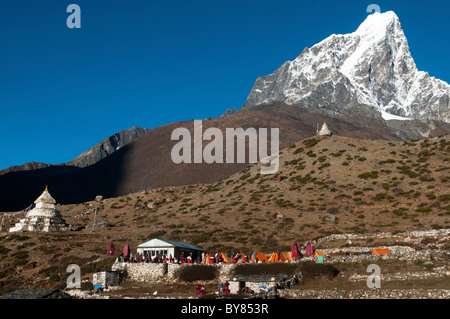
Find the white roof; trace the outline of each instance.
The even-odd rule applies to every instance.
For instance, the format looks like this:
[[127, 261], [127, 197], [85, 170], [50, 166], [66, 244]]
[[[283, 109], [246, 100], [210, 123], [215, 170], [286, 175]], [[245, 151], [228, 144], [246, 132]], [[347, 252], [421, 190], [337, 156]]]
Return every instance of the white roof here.
[[159, 238], [156, 238], [141, 244], [136, 247], [141, 248], [146, 248], [171, 247], [175, 247], [186, 248], [196, 250], [202, 250], [204, 249], [198, 247], [191, 244], [172, 241], [157, 239]]

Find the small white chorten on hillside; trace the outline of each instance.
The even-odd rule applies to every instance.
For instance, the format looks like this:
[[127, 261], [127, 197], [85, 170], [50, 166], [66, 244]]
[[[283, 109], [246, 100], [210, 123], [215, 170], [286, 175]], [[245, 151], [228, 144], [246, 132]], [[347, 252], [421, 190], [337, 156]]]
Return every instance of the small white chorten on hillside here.
[[331, 136], [332, 134], [332, 133], [329, 129], [326, 123], [324, 121], [322, 128], [320, 130], [317, 134], [320, 136]]
[[10, 228], [9, 232], [26, 231], [40, 231], [44, 232], [55, 231], [66, 231], [71, 230], [70, 226], [65, 222], [60, 213], [55, 207], [56, 203], [55, 199], [49, 194], [47, 186], [45, 190], [35, 202], [36, 206], [28, 212], [25, 218], [20, 220], [14, 227]]

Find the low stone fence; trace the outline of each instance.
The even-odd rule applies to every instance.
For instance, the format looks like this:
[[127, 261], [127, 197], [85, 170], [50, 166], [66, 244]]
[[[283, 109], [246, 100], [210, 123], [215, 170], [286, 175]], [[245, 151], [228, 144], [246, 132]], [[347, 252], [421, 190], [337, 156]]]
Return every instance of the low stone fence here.
[[363, 240], [370, 239], [374, 239], [391, 238], [395, 239], [404, 238], [422, 238], [433, 237], [446, 236], [450, 235], [450, 229], [439, 229], [435, 230], [417, 231], [403, 232], [395, 234], [388, 232], [383, 232], [360, 234], [335, 234], [328, 236], [320, 238], [316, 240], [311, 241], [312, 245], [324, 242], [336, 240], [355, 240], [359, 239]]
[[396, 289], [391, 289], [387, 290], [381, 289], [369, 289], [365, 290], [290, 290], [278, 291], [280, 297], [290, 299], [450, 299], [450, 289], [410, 289], [406, 290]]
[[[447, 274], [438, 272], [406, 272], [404, 273], [380, 274], [380, 279], [383, 281], [397, 281], [416, 280], [434, 278], [443, 278]], [[356, 275], [349, 276], [349, 281], [352, 282], [367, 281], [368, 275]]]
[[[344, 249], [340, 248], [319, 250], [327, 256], [331, 258], [325, 257], [324, 260], [327, 263], [357, 262], [366, 261], [388, 260], [397, 259], [403, 261], [428, 261], [432, 259], [443, 260], [450, 258], [450, 252], [448, 251], [437, 249], [417, 250], [411, 247], [403, 246], [388, 246], [379, 248], [388, 248], [391, 252], [388, 254], [378, 254], [374, 255], [370, 254], [363, 254], [363, 252], [369, 252], [373, 251], [373, 248], [367, 247], [349, 247]], [[300, 260], [303, 261], [314, 261], [317, 259], [313, 257], [305, 257]], [[352, 253], [349, 256], [341, 255], [340, 254], [347, 252]], [[332, 255], [337, 254], [339, 255]]]
[[[126, 271], [127, 275], [129, 279], [141, 282], [154, 282], [163, 279], [174, 280], [175, 278], [176, 271], [183, 267], [195, 267], [197, 264], [183, 264], [161, 263], [123, 263], [116, 261], [112, 267], [112, 271]], [[218, 280], [221, 282], [229, 279], [236, 264], [206, 264], [209, 266], [219, 268], [219, 276]]]
[[102, 272], [94, 273], [93, 276], [93, 280], [92, 282], [94, 286], [101, 285], [101, 287], [105, 288], [105, 287], [118, 285], [122, 280], [123, 279], [120, 272], [114, 271], [104, 271]]

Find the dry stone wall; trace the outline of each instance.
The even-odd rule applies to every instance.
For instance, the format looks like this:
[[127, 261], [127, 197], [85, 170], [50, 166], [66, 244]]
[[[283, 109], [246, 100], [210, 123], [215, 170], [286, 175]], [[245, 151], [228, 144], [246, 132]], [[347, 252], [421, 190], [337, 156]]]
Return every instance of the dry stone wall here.
[[[112, 267], [112, 271], [126, 271], [128, 279], [129, 279], [141, 282], [151, 282], [165, 279], [174, 280], [176, 271], [182, 267], [195, 267], [195, 264], [180, 264], [148, 263], [124, 263], [116, 261]], [[219, 277], [217, 280], [221, 282], [229, 279], [235, 266], [234, 264], [214, 264], [209, 266], [219, 268]]]

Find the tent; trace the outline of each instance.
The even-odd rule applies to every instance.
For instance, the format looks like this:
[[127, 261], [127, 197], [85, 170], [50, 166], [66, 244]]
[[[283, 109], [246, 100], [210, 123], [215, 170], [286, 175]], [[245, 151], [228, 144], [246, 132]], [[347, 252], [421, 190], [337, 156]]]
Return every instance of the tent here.
[[308, 256], [314, 255], [313, 254], [313, 247], [311, 243], [311, 242], [308, 241], [306, 245], [306, 251], [305, 255]]
[[110, 243], [109, 244], [107, 248], [107, 256], [114, 256], [115, 254], [115, 246], [112, 242]]
[[280, 261], [279, 258], [279, 257], [278, 253], [274, 252], [274, 254], [273, 252], [268, 260], [268, 262], [276, 262]]
[[280, 255], [280, 261], [283, 262], [288, 261], [292, 262], [294, 261], [292, 257], [291, 252], [287, 252], [289, 251], [285, 252], [281, 252]]
[[390, 253], [389, 249], [385, 248], [386, 249], [375, 249], [373, 252], [374, 256], [376, 254], [388, 254]]
[[294, 242], [291, 248], [291, 257], [294, 258], [299, 256], [299, 248], [297, 242]]
[[[266, 255], [263, 253], [257, 253], [257, 261], [269, 262], [268, 261]], [[254, 255], [252, 255], [252, 261], [254, 261]]]
[[204, 262], [208, 264], [210, 264], [214, 263], [214, 255], [210, 254], [206, 254], [205, 257], [205, 258]]
[[319, 256], [317, 257], [317, 261], [319, 264], [323, 264], [324, 262], [324, 257], [323, 256]]
[[229, 261], [227, 255], [225, 253], [221, 253], [223, 260], [225, 263], [229, 263], [232, 261]]
[[123, 256], [126, 260], [127, 259], [130, 257], [130, 248], [128, 244], [123, 248]]
[[315, 251], [313, 255], [313, 257], [317, 257], [322, 256], [320, 257], [325, 257], [325, 254], [323, 252], [319, 251]]

